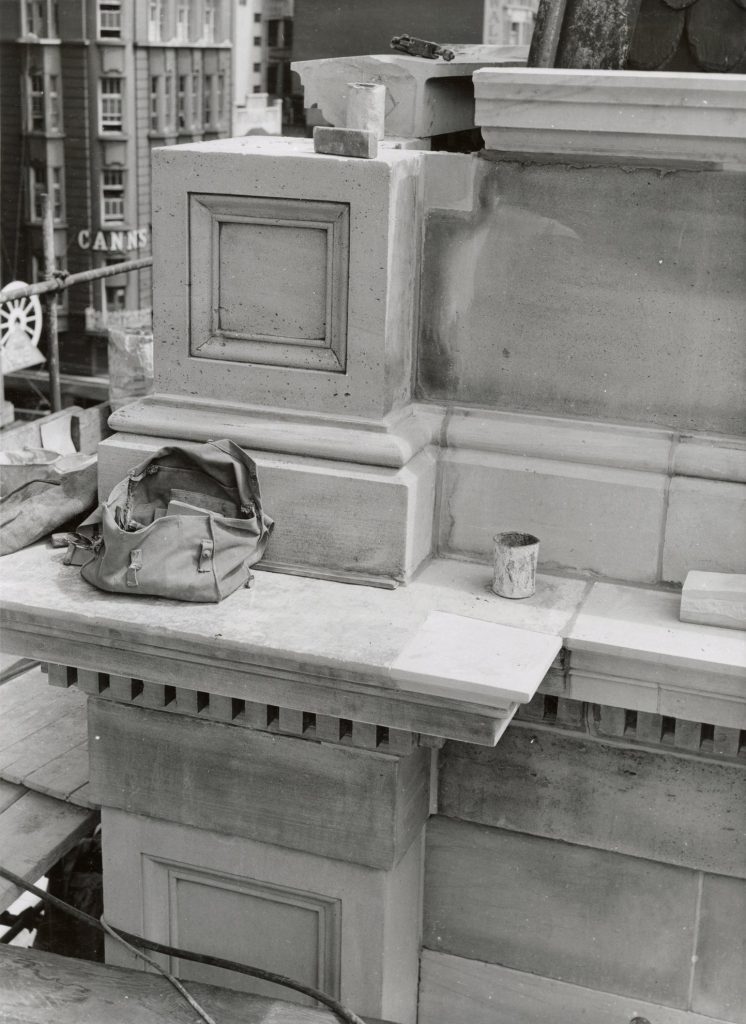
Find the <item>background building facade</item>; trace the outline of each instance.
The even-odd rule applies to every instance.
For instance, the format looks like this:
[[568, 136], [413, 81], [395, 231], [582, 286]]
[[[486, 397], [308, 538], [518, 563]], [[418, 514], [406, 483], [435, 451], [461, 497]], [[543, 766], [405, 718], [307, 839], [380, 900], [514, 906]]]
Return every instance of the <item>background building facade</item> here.
[[[43, 274], [41, 196], [46, 190], [54, 204], [56, 264], [71, 273], [150, 254], [150, 152], [153, 147], [230, 136], [233, 105], [233, 54], [234, 0], [2, 0], [0, 76], [2, 156], [0, 191], [2, 231], [2, 281], [36, 279]], [[91, 346], [84, 331], [103, 329], [107, 313], [142, 310], [144, 318], [151, 304], [151, 274], [147, 270], [116, 276], [67, 292], [60, 308], [63, 364], [79, 370], [96, 369], [98, 346]]]

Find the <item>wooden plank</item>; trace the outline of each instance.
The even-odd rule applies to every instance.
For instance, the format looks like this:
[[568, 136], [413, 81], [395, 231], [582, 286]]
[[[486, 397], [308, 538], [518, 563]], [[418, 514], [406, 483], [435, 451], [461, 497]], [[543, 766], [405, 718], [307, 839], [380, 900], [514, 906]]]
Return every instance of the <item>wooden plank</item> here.
[[102, 805], [196, 827], [236, 835], [383, 869], [394, 865], [428, 815], [429, 753], [421, 749], [404, 758], [329, 744], [303, 742], [275, 733], [259, 732], [192, 717], [172, 715], [91, 698], [89, 705], [89, 733], [100, 738], [91, 748], [91, 771], [96, 797]]
[[15, 744], [73, 711], [85, 709], [86, 697], [75, 690], [63, 690], [49, 686], [45, 675], [38, 669], [10, 681], [0, 688], [0, 751], [11, 744]]
[[424, 950], [422, 955], [419, 1024], [524, 1024], [578, 1024], [585, 1021], [594, 1024], [624, 1024], [631, 1020], [646, 1019], [657, 1024], [722, 1024], [712, 1018], [628, 996], [621, 996], [477, 961]]
[[70, 795], [89, 781], [89, 765], [88, 744], [87, 740], [52, 760], [25, 777], [24, 783], [28, 788], [66, 801]]
[[[36, 881], [80, 838], [93, 829], [96, 819], [95, 814], [41, 794], [26, 792], [0, 815], [0, 863], [29, 881]], [[0, 880], [0, 910], [8, 907], [20, 893], [19, 888], [4, 880]]]
[[0, 780], [0, 815], [12, 804], [16, 802], [26, 791], [24, 787]]
[[87, 715], [83, 706], [47, 725], [6, 748], [0, 752], [0, 775], [9, 782], [22, 783], [27, 776], [59, 757], [67, 753], [87, 740]]
[[[0, 1018], [9, 1024], [86, 1024], [172, 1024], [194, 1024], [197, 1015], [165, 979], [150, 973], [66, 958], [35, 950], [4, 946], [0, 951]], [[186, 987], [207, 1012], [222, 1024], [307, 1024], [334, 1024], [338, 1019], [331, 1012], [306, 1008], [281, 1001], [189, 981]], [[367, 1024], [377, 1024], [371, 1018]]]

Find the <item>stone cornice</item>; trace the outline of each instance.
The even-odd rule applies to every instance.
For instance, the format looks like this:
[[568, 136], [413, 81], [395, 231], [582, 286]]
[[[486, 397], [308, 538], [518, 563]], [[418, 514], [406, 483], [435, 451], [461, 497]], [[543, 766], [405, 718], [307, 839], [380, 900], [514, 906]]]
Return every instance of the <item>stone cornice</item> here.
[[670, 162], [722, 168], [746, 168], [746, 78], [742, 75], [529, 68], [485, 69], [475, 72], [476, 123], [481, 127], [487, 149], [504, 153], [584, 159], [605, 158], [620, 162]]

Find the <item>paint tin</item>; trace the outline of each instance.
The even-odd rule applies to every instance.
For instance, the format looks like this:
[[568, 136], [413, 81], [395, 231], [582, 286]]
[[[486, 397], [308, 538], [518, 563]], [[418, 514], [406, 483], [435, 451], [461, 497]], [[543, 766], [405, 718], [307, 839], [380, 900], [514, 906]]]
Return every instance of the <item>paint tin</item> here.
[[539, 539], [533, 535], [514, 531], [499, 534], [494, 537], [494, 572], [492, 589], [495, 594], [510, 599], [521, 599], [530, 597], [535, 593], [536, 571], [539, 547]]

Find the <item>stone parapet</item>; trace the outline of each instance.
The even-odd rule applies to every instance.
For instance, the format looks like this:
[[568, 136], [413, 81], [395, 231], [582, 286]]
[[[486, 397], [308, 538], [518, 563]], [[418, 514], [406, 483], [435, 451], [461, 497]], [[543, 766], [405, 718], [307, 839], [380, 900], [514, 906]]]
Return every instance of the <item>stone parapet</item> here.
[[487, 149], [567, 160], [604, 158], [616, 161], [692, 163], [701, 166], [737, 169], [746, 168], [746, 92], [742, 75], [532, 68], [484, 69], [475, 72], [476, 124], [481, 127]]

